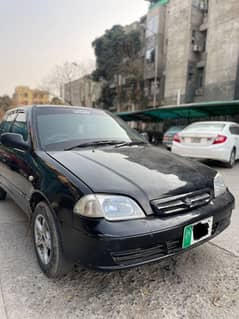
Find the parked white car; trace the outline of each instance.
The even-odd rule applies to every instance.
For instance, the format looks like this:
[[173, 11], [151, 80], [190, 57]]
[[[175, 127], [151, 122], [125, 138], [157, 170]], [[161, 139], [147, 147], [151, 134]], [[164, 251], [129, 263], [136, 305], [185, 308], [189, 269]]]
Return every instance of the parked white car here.
[[188, 126], [183, 130], [179, 133], [175, 135], [172, 148], [172, 152], [185, 157], [200, 159], [209, 159], [214, 160], [221, 161], [225, 163], [227, 167], [233, 167], [237, 159], [239, 159], [239, 124], [232, 122], [224, 122], [220, 121], [214, 122], [209, 121], [207, 122], [197, 122], [192, 124]]

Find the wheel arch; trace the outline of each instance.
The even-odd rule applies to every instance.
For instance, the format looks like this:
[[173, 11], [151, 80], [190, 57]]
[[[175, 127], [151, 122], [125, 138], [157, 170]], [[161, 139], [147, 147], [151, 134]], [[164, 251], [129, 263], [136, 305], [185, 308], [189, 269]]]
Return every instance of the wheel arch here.
[[235, 157], [237, 160], [238, 155], [237, 157], [238, 153], [238, 150], [236, 146], [237, 145], [233, 145], [233, 146], [230, 153], [230, 158], [233, 151], [235, 151]]
[[47, 203], [50, 208], [51, 206], [51, 205], [49, 201], [46, 196], [39, 191], [36, 191], [32, 193], [30, 199], [29, 203], [30, 205], [30, 212], [33, 213], [35, 208], [37, 205], [39, 203], [43, 201]]

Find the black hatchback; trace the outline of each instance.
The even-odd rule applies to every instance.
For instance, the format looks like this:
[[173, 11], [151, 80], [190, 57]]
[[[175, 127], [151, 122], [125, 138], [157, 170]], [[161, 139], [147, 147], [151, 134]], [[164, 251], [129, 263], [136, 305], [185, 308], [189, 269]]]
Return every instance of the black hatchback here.
[[186, 251], [211, 239], [220, 233], [229, 225], [234, 204], [234, 198], [226, 187], [221, 174], [199, 163], [176, 156], [158, 147], [153, 147], [138, 134], [118, 118], [102, 110], [67, 106], [32, 106], [8, 111], [0, 125], [0, 199], [5, 200], [7, 192], [28, 215], [32, 226], [32, 233], [37, 259], [42, 270], [48, 277], [58, 277], [64, 274], [76, 263], [100, 270], [117, 270], [157, 261]]

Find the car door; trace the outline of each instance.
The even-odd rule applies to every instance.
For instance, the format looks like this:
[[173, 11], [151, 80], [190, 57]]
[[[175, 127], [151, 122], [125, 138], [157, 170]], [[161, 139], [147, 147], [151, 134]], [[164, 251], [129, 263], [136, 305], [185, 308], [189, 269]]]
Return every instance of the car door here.
[[[2, 145], [0, 140], [0, 183], [4, 185], [3, 186], [8, 192], [12, 193], [13, 191], [9, 167], [10, 167], [11, 163], [11, 157], [12, 157], [11, 153], [8, 148]], [[0, 130], [0, 135], [4, 134], [5, 133], [9, 133], [14, 120], [16, 116], [17, 115], [15, 111], [11, 112], [8, 112], [4, 117], [2, 123], [1, 121]]]
[[[32, 179], [34, 175], [34, 161], [32, 157], [32, 153], [29, 151], [22, 150], [14, 148], [8, 151], [11, 153], [11, 163], [9, 168], [10, 172], [9, 174], [13, 182], [13, 186], [15, 194], [19, 201], [20, 206], [27, 212], [28, 208], [28, 202], [33, 189], [32, 183]], [[26, 113], [23, 111], [19, 111], [11, 127], [10, 132], [22, 135], [24, 141], [28, 141], [30, 138], [29, 133], [29, 129], [26, 117]]]

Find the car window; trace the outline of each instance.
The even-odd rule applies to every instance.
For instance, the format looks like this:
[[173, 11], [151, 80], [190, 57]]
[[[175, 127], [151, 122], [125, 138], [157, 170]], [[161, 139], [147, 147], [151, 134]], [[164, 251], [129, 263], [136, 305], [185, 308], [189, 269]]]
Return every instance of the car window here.
[[208, 131], [217, 131], [215, 132], [221, 131], [225, 128], [225, 124], [217, 123], [212, 123], [208, 122], [210, 123], [196, 123], [191, 125], [186, 128], [185, 127], [185, 131], [203, 130]]
[[11, 113], [7, 115], [6, 114], [3, 120], [0, 125], [0, 134], [6, 133], [10, 131], [11, 126], [15, 118], [16, 114], [15, 112]]
[[19, 112], [12, 126], [11, 131], [13, 133], [19, 134], [22, 135], [23, 138], [26, 142], [28, 138], [28, 131], [27, 127], [26, 114], [22, 112], [20, 114]]
[[236, 134], [236, 131], [234, 126], [231, 126], [229, 129], [230, 133], [234, 135]]
[[239, 135], [239, 127], [237, 126], [231, 126], [229, 130], [230, 130], [231, 134], [235, 135]]
[[0, 124], [0, 135], [4, 132], [4, 128], [6, 124], [6, 122], [7, 116], [5, 116]]
[[128, 142], [135, 141], [145, 141], [137, 133], [129, 128], [124, 122], [117, 118], [116, 118], [105, 112], [97, 110], [86, 110], [70, 108], [57, 108], [42, 108], [37, 110], [37, 126], [40, 143], [43, 147], [59, 143], [71, 143], [75, 141], [79, 143], [86, 141], [96, 140], [116, 140]]

